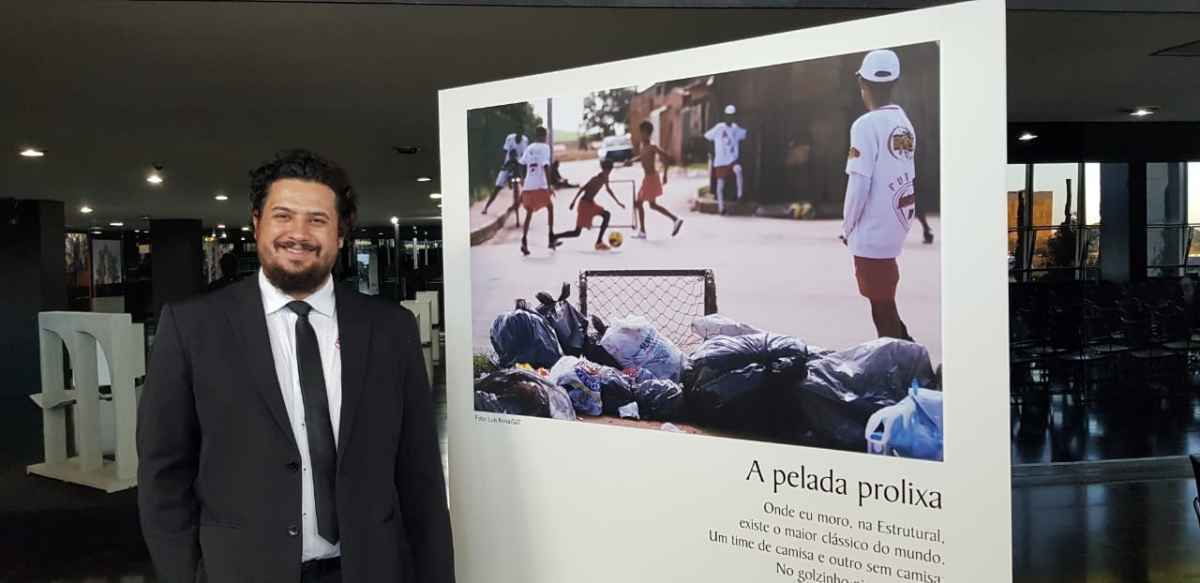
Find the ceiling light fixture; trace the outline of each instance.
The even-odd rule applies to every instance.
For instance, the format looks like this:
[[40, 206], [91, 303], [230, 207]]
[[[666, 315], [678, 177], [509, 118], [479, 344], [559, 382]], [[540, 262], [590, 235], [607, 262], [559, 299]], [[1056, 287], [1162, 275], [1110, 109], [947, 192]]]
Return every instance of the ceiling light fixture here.
[[79, 212], [83, 214], [89, 214], [93, 212], [93, 210], [90, 206], [84, 205], [80, 207]]
[[154, 170], [147, 176], [146, 181], [151, 184], [156, 185], [162, 184], [164, 180], [160, 173], [163, 168], [162, 166], [157, 164], [153, 166]]
[[217, 227], [217, 229], [221, 229], [222, 230], [226, 228], [226, 225], [224, 224], [218, 224]]
[[423, 176], [416, 179], [417, 182], [429, 182], [433, 179], [432, 178]]
[[429, 195], [431, 199], [438, 200], [442, 199], [442, 194], [438, 193], [432, 193]]
[[214, 197], [216, 201], [227, 201], [229, 197], [223, 194], [219, 194]]
[[1037, 135], [1027, 131], [1018, 136], [1018, 140], [1023, 141], [1031, 141], [1037, 138]]
[[1140, 118], [1149, 116], [1155, 114], [1158, 108], [1150, 107], [1143, 107], [1136, 107], [1129, 111], [1129, 115], [1133, 117]]
[[394, 225], [398, 225], [399, 223], [399, 218], [393, 215], [390, 219], [391, 224]]
[[37, 158], [44, 157], [46, 151], [35, 148], [24, 148], [20, 153], [21, 157], [33, 158]]
[[249, 226], [244, 226], [240, 229], [244, 232], [248, 232], [251, 230]]
[[117, 221], [109, 222], [109, 226], [114, 227], [123, 227], [125, 223]]

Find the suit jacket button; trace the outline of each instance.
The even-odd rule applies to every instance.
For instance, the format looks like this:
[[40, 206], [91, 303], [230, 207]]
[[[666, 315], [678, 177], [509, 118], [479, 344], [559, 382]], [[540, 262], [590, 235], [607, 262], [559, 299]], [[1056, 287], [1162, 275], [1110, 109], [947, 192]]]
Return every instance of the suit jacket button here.
[[288, 527], [288, 535], [292, 537], [298, 536], [299, 532], [298, 526], [292, 525]]
[[294, 472], [299, 470], [300, 466], [299, 462], [293, 460], [289, 462], [286, 466], [290, 471]]

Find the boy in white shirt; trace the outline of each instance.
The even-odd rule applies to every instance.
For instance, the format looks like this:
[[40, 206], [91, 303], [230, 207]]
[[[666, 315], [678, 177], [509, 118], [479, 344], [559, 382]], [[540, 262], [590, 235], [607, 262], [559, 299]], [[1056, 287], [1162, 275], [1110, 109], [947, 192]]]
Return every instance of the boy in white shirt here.
[[857, 74], [861, 95], [868, 112], [857, 119], [851, 127], [847, 166], [848, 182], [845, 202], [842, 240], [852, 252], [859, 292], [870, 301], [873, 320], [879, 336], [912, 340], [898, 312], [896, 292], [899, 281], [898, 258], [915, 212], [915, 170], [914, 161], [916, 138], [913, 126], [901, 108], [892, 103], [891, 96], [900, 72], [900, 64], [895, 52], [888, 50], [877, 50], [867, 54]]
[[[507, 136], [502, 146], [503, 158], [501, 169], [498, 173], [493, 190], [481, 213], [486, 215], [488, 209], [502, 189], [512, 181], [513, 197], [513, 203], [511, 209], [517, 209], [520, 196], [520, 181], [523, 168], [520, 163], [522, 157], [529, 144], [528, 138], [519, 130]], [[519, 227], [520, 216], [518, 212], [517, 218]]]
[[726, 106], [723, 119], [704, 134], [705, 139], [714, 143], [714, 154], [712, 170], [712, 175], [716, 181], [715, 187], [719, 213], [723, 215], [725, 211], [724, 204], [724, 194], [725, 180], [731, 176], [736, 177], [737, 199], [741, 200], [743, 193], [743, 175], [742, 166], [739, 162], [740, 152], [740, 142], [746, 138], [747, 130], [741, 127], [734, 121], [733, 117], [736, 113], [736, 107], [731, 104]]
[[535, 132], [535, 141], [526, 148], [520, 160], [525, 169], [524, 188], [521, 197], [521, 205], [526, 211], [521, 250], [524, 255], [529, 255], [527, 237], [531, 218], [533, 213], [544, 208], [547, 212], [549, 228], [549, 248], [553, 249], [562, 243], [554, 240], [554, 209], [552, 197], [554, 193], [549, 184], [549, 173], [552, 157], [550, 148], [546, 143], [548, 131], [543, 127], [538, 127]]

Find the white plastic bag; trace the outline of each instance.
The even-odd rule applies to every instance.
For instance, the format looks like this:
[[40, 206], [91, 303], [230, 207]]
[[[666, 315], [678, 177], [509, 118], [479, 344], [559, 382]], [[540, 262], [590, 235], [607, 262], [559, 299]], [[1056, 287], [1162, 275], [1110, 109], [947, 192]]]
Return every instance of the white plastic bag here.
[[942, 392], [914, 387], [906, 398], [894, 405], [880, 409], [869, 418], [864, 433], [869, 453], [939, 461], [943, 459], [942, 411]]
[[720, 314], [711, 314], [694, 319], [691, 326], [694, 333], [706, 341], [717, 336], [740, 336], [761, 333], [762, 331], [750, 325], [736, 321]]
[[582, 414], [593, 416], [598, 416], [602, 414], [602, 398], [600, 384], [599, 366], [585, 359], [569, 356], [563, 356], [550, 370], [549, 377], [551, 382], [566, 389], [572, 404], [576, 411]]
[[643, 369], [657, 379], [669, 380], [678, 382], [684, 363], [683, 353], [668, 339], [658, 333], [652, 323], [640, 316], [629, 316], [612, 323], [600, 341], [600, 346], [606, 350], [625, 368]]

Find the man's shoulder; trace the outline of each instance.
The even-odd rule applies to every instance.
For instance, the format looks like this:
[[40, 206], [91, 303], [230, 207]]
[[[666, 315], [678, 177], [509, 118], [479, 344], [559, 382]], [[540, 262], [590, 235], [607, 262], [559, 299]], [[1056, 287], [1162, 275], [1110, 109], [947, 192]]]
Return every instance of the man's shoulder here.
[[397, 318], [402, 322], [411, 319], [415, 320], [415, 316], [404, 306], [392, 300], [388, 300], [383, 297], [364, 294], [357, 290], [353, 285], [346, 283], [338, 283], [337, 288], [337, 302], [348, 302], [353, 304], [358, 310], [367, 314], [372, 320], [381, 319], [389, 319], [395, 322]]
[[246, 301], [247, 288], [251, 286], [257, 286], [257, 279], [252, 277], [246, 277], [221, 287], [180, 300], [175, 300], [164, 304], [164, 309], [170, 309], [175, 318], [184, 317], [210, 317], [214, 312], [223, 311], [241, 301]]

